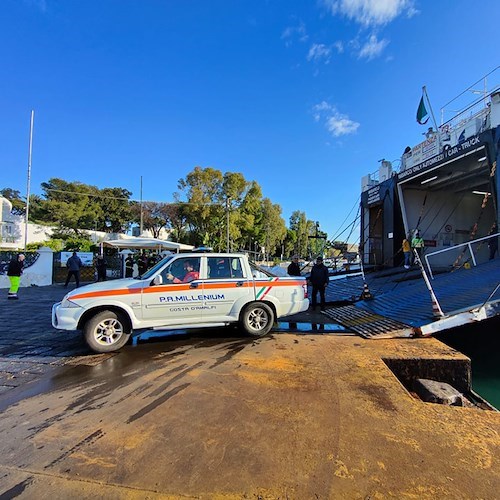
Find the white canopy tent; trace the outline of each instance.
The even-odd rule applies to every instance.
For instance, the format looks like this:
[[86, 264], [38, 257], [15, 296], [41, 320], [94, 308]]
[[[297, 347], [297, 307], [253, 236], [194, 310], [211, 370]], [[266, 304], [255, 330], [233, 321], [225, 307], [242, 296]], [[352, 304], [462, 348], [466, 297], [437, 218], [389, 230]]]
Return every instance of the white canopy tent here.
[[173, 251], [177, 253], [181, 251], [189, 251], [193, 250], [194, 246], [175, 242], [151, 238], [130, 237], [126, 238], [113, 240], [103, 241], [102, 245], [120, 249], [147, 249], [161, 251], [166, 250]]

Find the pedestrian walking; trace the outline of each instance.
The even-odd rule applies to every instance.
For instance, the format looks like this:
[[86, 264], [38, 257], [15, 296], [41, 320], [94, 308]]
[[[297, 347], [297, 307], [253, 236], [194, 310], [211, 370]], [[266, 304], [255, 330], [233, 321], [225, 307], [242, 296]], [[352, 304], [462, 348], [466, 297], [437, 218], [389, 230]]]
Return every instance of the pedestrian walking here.
[[24, 254], [18, 254], [17, 256], [11, 259], [8, 266], [7, 275], [10, 282], [10, 286], [8, 294], [8, 299], [13, 300], [18, 300], [18, 291], [20, 284], [20, 279], [23, 269], [25, 257]]
[[289, 276], [301, 276], [300, 267], [298, 261], [299, 263], [299, 258], [296, 254], [292, 257], [292, 261], [289, 265], [287, 269], [287, 272]]
[[409, 239], [409, 235], [408, 238], [404, 238], [402, 244], [402, 249], [404, 256], [404, 268], [406, 269], [410, 269], [411, 265], [411, 245]]
[[107, 263], [103, 255], [98, 255], [96, 261], [97, 281], [106, 281], [107, 277], [106, 278]]
[[80, 269], [83, 265], [82, 261], [78, 256], [76, 251], [74, 251], [71, 257], [67, 261], [66, 265], [68, 270], [66, 281], [64, 286], [67, 287], [72, 275], [74, 276], [77, 288], [79, 287], [80, 279]]
[[314, 265], [311, 270], [309, 280], [312, 286], [312, 307], [315, 311], [317, 303], [317, 295], [319, 291], [319, 295], [320, 293], [321, 309], [323, 310], [326, 302], [325, 297], [325, 293], [329, 280], [328, 268], [323, 264], [323, 258], [320, 256], [318, 256]]

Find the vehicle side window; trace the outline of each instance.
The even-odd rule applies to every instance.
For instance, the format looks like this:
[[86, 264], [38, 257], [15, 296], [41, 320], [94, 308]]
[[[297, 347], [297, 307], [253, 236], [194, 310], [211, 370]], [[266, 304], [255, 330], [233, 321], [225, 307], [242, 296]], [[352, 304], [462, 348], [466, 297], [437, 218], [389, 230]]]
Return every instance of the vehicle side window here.
[[208, 277], [210, 279], [218, 279], [231, 278], [231, 274], [230, 259], [227, 257], [210, 257], [207, 262], [209, 270]]
[[231, 263], [231, 267], [232, 277], [236, 278], [240, 278], [243, 277], [243, 273], [240, 258], [233, 258]]
[[197, 279], [199, 279], [200, 258], [180, 258], [175, 260], [161, 272], [163, 279], [163, 283], [187, 283]]

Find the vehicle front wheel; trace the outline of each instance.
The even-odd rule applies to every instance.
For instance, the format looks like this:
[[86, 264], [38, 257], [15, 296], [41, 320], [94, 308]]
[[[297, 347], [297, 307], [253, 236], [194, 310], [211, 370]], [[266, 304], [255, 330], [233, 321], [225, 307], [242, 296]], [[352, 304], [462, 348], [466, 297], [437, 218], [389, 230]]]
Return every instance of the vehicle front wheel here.
[[253, 337], [261, 337], [267, 334], [272, 328], [274, 321], [274, 314], [271, 308], [267, 304], [258, 302], [250, 304], [246, 307], [242, 314], [240, 321], [241, 326], [245, 333]]
[[128, 326], [122, 316], [112, 311], [101, 311], [89, 319], [86, 323], [83, 330], [84, 337], [87, 344], [94, 352], [101, 353], [116, 351], [125, 345], [130, 338], [130, 334]]

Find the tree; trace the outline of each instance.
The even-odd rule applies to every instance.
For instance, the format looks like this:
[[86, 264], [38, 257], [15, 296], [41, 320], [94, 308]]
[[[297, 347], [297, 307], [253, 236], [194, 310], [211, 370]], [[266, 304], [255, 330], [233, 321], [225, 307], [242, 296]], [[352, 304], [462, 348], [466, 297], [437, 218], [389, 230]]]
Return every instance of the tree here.
[[294, 231], [295, 235], [295, 245], [293, 253], [295, 253], [301, 256], [305, 257], [309, 255], [308, 244], [309, 226], [306, 216], [305, 212], [299, 211], [297, 210], [292, 213], [289, 220], [289, 226], [290, 230]]
[[129, 229], [132, 216], [130, 201], [131, 192], [123, 188], [113, 187], [115, 188], [104, 188], [98, 191], [98, 195], [95, 200], [100, 207], [103, 215], [103, 219], [98, 220], [98, 224], [101, 228], [105, 227], [110, 231], [116, 233], [125, 231]]
[[262, 221], [263, 237], [261, 237], [261, 243], [266, 249], [266, 253], [269, 255], [275, 255], [276, 250], [280, 244], [284, 241], [286, 234], [286, 227], [285, 222], [281, 216], [281, 207], [277, 204], [273, 204], [269, 198], [264, 198], [262, 201]]
[[42, 222], [52, 224], [58, 227], [57, 235], [66, 238], [72, 235], [80, 236], [83, 230], [94, 230], [117, 232], [127, 229], [131, 216], [129, 200], [132, 193], [122, 188], [105, 188], [101, 190], [96, 187], [78, 182], [70, 182], [57, 178], [52, 178], [41, 184], [44, 194], [44, 198], [38, 198], [33, 205], [33, 219]]
[[238, 248], [247, 241], [255, 225], [258, 213], [260, 209], [261, 193], [260, 188], [256, 182], [247, 182], [241, 173], [228, 172], [224, 174], [218, 170], [211, 168], [202, 168], [198, 166], [183, 179], [179, 180], [179, 189], [185, 193], [186, 200], [183, 213], [194, 237], [194, 244], [201, 244], [209, 245], [220, 251], [226, 250], [228, 244], [227, 237], [229, 228], [229, 244], [230, 250]]
[[12, 213], [16, 215], [25, 215], [26, 207], [26, 203], [22, 198], [19, 191], [11, 188], [4, 188], [0, 190], [0, 195], [9, 200], [12, 204]]
[[239, 207], [238, 211], [232, 214], [231, 220], [234, 225], [238, 227], [239, 233], [239, 237], [234, 238], [235, 247], [238, 249], [250, 249], [255, 248], [255, 242], [261, 242], [263, 233], [262, 224], [262, 193], [261, 188], [257, 182], [251, 181], [245, 195]]
[[[159, 238], [162, 229], [171, 227], [171, 205], [167, 203], [163, 203], [147, 201], [142, 204], [142, 214], [143, 228], [152, 232], [154, 238]], [[141, 213], [141, 208], [140, 204], [134, 203], [132, 210], [133, 214], [135, 217], [136, 221], [140, 221]]]
[[180, 179], [178, 183], [178, 188], [185, 193], [186, 200], [185, 205], [184, 212], [194, 240], [194, 244], [199, 245], [204, 243], [206, 234], [212, 239], [212, 246], [220, 247], [220, 227], [224, 217], [223, 196], [222, 187], [223, 177], [220, 171], [210, 167], [204, 168], [197, 166], [187, 175], [185, 179]]

